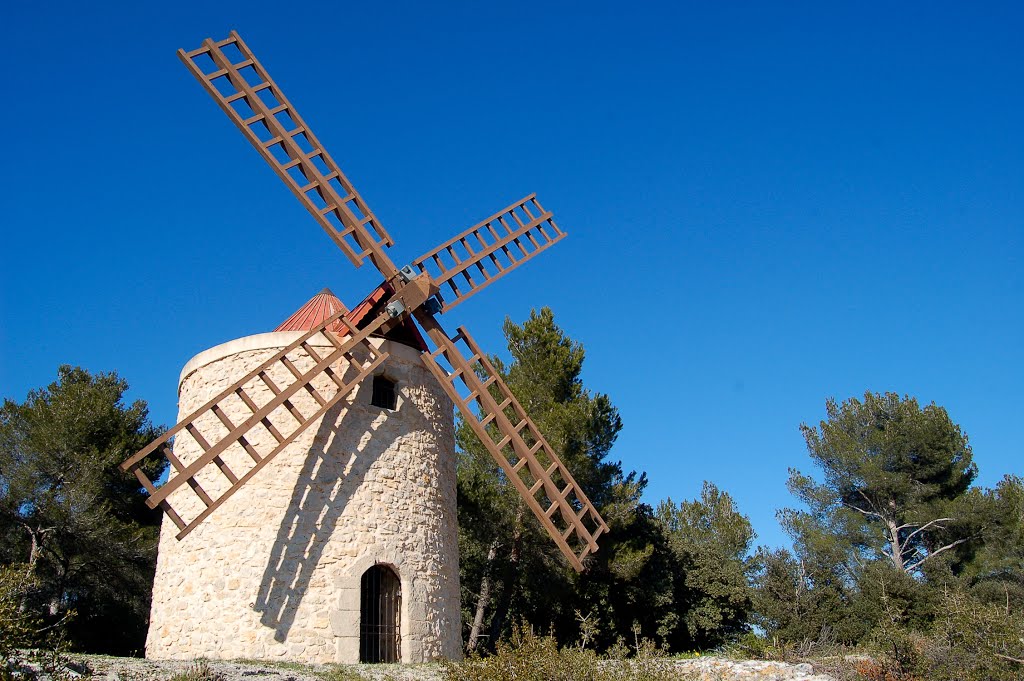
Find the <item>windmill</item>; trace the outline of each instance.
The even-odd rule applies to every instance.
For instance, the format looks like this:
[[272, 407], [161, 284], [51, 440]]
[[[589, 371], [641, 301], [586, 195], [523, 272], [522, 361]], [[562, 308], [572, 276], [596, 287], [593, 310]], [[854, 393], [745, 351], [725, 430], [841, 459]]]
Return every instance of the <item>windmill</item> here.
[[[378, 374], [393, 353], [373, 339], [413, 336], [420, 340], [420, 361], [462, 415], [572, 567], [582, 572], [585, 558], [598, 549], [597, 540], [609, 528], [470, 334], [461, 326], [450, 336], [436, 318], [562, 239], [565, 234], [532, 193], [402, 267], [396, 266], [385, 251], [394, 241], [239, 35], [234, 31], [224, 41], [207, 39], [199, 49], [177, 52], [180, 59], [356, 268], [368, 261], [382, 274], [383, 282], [352, 312], [341, 307], [206, 400], [160, 437], [121, 464], [122, 470], [132, 471], [149, 494], [148, 507], [161, 508], [176, 530], [175, 539], [184, 540], [330, 410], [343, 407], [361, 384]], [[169, 464], [169, 476], [161, 483], [146, 476], [147, 463], [161, 458]], [[186, 443], [190, 456], [179, 454]]]

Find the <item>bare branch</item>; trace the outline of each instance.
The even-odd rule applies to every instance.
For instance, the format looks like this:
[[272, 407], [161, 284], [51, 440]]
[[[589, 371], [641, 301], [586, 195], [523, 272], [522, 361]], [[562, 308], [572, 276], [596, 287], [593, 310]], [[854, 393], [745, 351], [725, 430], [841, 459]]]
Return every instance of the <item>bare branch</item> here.
[[[858, 492], [863, 499], [867, 502], [869, 506], [877, 508], [877, 505], [866, 495], [862, 489], [858, 489]], [[882, 518], [882, 514], [878, 512], [870, 512], [877, 517]]]
[[871, 516], [881, 519], [884, 517], [882, 515], [876, 512], [863, 509], [848, 503], [842, 502], [842, 505], [850, 509], [858, 512], [867, 516]]
[[[915, 535], [925, 530], [930, 526], [942, 522], [946, 522], [955, 520], [955, 518], [949, 517], [941, 518], [935, 519], [926, 523], [913, 532], [908, 535], [907, 537], [907, 541]], [[945, 529], [941, 525], [938, 529]]]
[[1024, 664], [1024, 659], [1017, 658], [996, 653], [994, 655], [999, 658], [1014, 662], [1020, 664]]
[[957, 540], [931, 553], [912, 565], [907, 565], [907, 572], [918, 569], [926, 562], [932, 558], [947, 550], [955, 547], [968, 541], [972, 537], [965, 537]]

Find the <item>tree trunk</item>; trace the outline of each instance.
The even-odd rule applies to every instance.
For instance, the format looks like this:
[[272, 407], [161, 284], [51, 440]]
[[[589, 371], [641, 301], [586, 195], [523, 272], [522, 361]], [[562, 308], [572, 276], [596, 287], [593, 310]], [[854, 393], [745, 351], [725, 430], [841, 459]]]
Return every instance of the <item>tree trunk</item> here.
[[[35, 575], [37, 565], [43, 549], [43, 541], [49, 529], [39, 528], [33, 528], [26, 524], [21, 524], [30, 536], [30, 548], [25, 577], [27, 581], [33, 579]], [[28, 593], [25, 589], [20, 596], [19, 607], [19, 612], [22, 613], [26, 612], [28, 605]]]
[[890, 557], [895, 567], [901, 571], [906, 572], [905, 562], [902, 553], [902, 549], [899, 538], [899, 530], [894, 520], [886, 520], [889, 537], [890, 551]]
[[492, 583], [491, 576], [494, 562], [497, 556], [498, 541], [494, 540], [489, 548], [486, 564], [477, 601], [473, 623], [469, 635], [467, 650], [470, 654], [477, 649], [486, 609], [490, 603], [492, 592]]
[[504, 587], [493, 617], [491, 627], [491, 635], [492, 641], [496, 641], [500, 636], [519, 582], [519, 577], [523, 532], [522, 527], [524, 511], [523, 505], [519, 504], [516, 511], [511, 540], [511, 546], [507, 563], [504, 570]]
[[40, 533], [33, 529], [26, 526], [26, 529], [30, 535], [30, 549], [26, 572], [26, 576], [30, 577], [34, 575], [36, 566], [42, 549]]

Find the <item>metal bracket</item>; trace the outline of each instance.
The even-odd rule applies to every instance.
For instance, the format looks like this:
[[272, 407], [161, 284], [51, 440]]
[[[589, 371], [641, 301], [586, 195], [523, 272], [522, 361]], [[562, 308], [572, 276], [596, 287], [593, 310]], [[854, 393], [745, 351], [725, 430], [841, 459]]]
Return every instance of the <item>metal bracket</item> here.
[[406, 307], [401, 300], [394, 300], [384, 307], [390, 318], [395, 318], [406, 312]]
[[413, 279], [419, 274], [414, 268], [411, 264], [405, 266], [399, 270], [399, 274], [405, 283], [409, 283]]
[[422, 306], [426, 312], [432, 315], [439, 314], [442, 309], [442, 303], [435, 297], [431, 297], [424, 302]]

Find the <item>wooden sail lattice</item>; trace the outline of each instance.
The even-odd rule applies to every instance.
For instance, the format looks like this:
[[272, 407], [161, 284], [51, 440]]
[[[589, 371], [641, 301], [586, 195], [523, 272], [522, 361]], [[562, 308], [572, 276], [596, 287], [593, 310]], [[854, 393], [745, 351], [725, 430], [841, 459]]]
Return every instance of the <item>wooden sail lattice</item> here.
[[491, 283], [564, 238], [565, 234], [554, 222], [552, 214], [544, 210], [538, 201], [535, 194], [531, 194], [413, 261], [413, 265], [421, 272], [428, 272], [436, 285], [441, 288], [442, 312], [449, 310]]
[[[186, 417], [162, 436], [120, 465], [123, 470], [131, 470], [150, 495], [146, 503], [152, 508], [160, 506], [179, 529], [178, 539], [183, 538], [312, 424], [348, 394], [389, 356], [378, 350], [366, 339], [389, 318], [384, 313], [362, 329], [356, 329], [339, 311], [294, 341]], [[144, 473], [140, 464], [149, 456], [162, 456], [170, 463], [170, 477], [159, 487]], [[191, 461], [182, 461], [174, 450], [186, 447], [183, 443], [170, 441], [187, 436], [199, 454]], [[229, 419], [228, 413], [236, 413], [239, 401], [252, 413], [244, 422], [236, 424]], [[344, 337], [325, 331], [338, 321], [348, 328], [348, 335]], [[304, 414], [297, 403], [299, 394], [306, 394], [311, 405]], [[170, 496], [178, 490], [192, 492], [183, 501], [179, 495], [173, 505]], [[328, 351], [322, 355], [312, 346], [328, 344]], [[330, 380], [326, 384], [314, 385], [322, 377]], [[345, 367], [339, 371], [335, 365], [344, 361]]]
[[397, 269], [383, 250], [394, 243], [362, 198], [237, 33], [232, 32], [229, 38], [216, 42], [208, 38], [201, 48], [189, 52], [178, 50], [179, 57], [260, 154], [281, 178], [335, 243], [358, 268], [368, 256], [386, 277], [395, 276]]
[[419, 319], [438, 348], [432, 352], [422, 354], [423, 361], [454, 402], [467, 422], [548, 533], [575, 569], [582, 570], [584, 557], [597, 550], [597, 538], [608, 530], [606, 523], [476, 343], [462, 326], [451, 339], [433, 319], [424, 315]]

